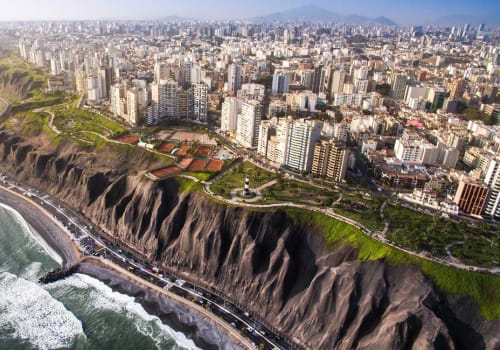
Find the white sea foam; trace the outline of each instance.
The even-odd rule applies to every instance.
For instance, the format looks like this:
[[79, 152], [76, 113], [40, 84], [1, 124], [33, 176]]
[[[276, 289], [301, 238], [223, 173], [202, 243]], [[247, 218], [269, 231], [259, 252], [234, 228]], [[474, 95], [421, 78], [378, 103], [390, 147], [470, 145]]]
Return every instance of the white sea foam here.
[[38, 285], [9, 273], [0, 273], [0, 322], [0, 329], [13, 329], [15, 338], [21, 339], [30, 342], [36, 349], [51, 349], [70, 348], [77, 336], [84, 336], [82, 325], [80, 321], [58, 301], [53, 298], [48, 292]]
[[110, 310], [125, 314], [133, 319], [136, 329], [141, 333], [152, 338], [158, 345], [165, 339], [165, 335], [175, 341], [178, 346], [188, 349], [199, 349], [192, 340], [188, 339], [183, 333], [174, 330], [161, 322], [159, 318], [153, 315], [148, 314], [140, 304], [136, 302], [134, 298], [124, 294], [113, 291], [110, 287], [98, 280], [89, 276], [81, 274], [75, 274], [68, 278], [50, 284], [49, 288], [55, 288], [59, 286], [71, 286], [78, 289], [91, 289], [90, 297], [85, 301], [90, 304], [93, 309]]
[[40, 262], [31, 262], [20, 275], [19, 277], [20, 277], [29, 281], [35, 281], [37, 280], [40, 273], [42, 267], [42, 263]]
[[22, 216], [21, 214], [14, 209], [0, 202], [0, 207], [11, 213], [13, 218], [21, 227], [24, 233], [35, 241], [57, 264], [62, 265], [63, 260], [61, 256], [44, 240], [42, 236], [31, 227]]

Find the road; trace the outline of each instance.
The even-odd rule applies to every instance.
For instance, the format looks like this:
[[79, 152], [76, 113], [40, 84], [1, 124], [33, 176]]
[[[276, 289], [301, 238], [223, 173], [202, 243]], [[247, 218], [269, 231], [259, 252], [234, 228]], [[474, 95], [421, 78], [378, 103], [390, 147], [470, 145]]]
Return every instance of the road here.
[[242, 343], [249, 348], [260, 348], [265, 350], [298, 348], [296, 345], [292, 346], [273, 330], [263, 324], [259, 319], [242, 308], [224, 299], [213, 291], [209, 291], [193, 283], [181, 279], [176, 276], [174, 271], [170, 271], [154, 266], [142, 258], [128, 247], [117, 242], [114, 238], [107, 235], [98, 228], [92, 225], [84, 218], [54, 198], [37, 190], [21, 185], [3, 176], [1, 186], [20, 195], [24, 195], [34, 202], [40, 205], [51, 215], [63, 225], [72, 236], [72, 240], [76, 243], [84, 256], [90, 256], [116, 265], [128, 271], [138, 278], [183, 298], [189, 305], [193, 303], [204, 308], [220, 322], [224, 322], [228, 326], [235, 330], [243, 339]]

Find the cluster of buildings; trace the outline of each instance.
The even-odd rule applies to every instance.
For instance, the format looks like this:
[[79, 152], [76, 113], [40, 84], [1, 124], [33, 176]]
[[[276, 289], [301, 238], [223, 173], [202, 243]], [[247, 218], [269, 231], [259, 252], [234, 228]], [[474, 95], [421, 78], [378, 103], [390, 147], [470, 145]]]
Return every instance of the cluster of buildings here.
[[380, 182], [414, 200], [455, 212], [500, 219], [500, 202], [498, 168], [500, 145], [500, 53], [498, 29], [483, 26], [441, 27], [330, 24], [218, 22], [186, 21], [173, 22], [89, 22], [2, 24], [1, 31], [19, 36], [19, 47], [22, 58], [49, 71], [49, 90], [76, 90], [85, 95], [88, 103], [104, 108], [134, 124], [154, 125], [165, 119], [175, 118], [206, 122], [209, 115], [220, 116], [220, 131], [243, 147], [253, 150], [271, 165], [341, 182], [350, 168], [356, 173], [357, 159], [364, 158]]

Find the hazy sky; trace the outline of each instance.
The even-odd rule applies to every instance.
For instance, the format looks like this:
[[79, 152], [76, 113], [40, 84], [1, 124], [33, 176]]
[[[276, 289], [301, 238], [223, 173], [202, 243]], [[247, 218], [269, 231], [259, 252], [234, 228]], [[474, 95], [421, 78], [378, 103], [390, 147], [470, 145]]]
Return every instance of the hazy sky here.
[[384, 15], [400, 23], [405, 23], [418, 21], [425, 22], [443, 16], [451, 14], [500, 14], [500, 0], [315, 0], [253, 0], [249, 1], [225, 0], [52, 0], [0, 0], [0, 20], [5, 21], [15, 20], [54, 19], [101, 19], [105, 18], [122, 19], [134, 19], [157, 18], [172, 15], [186, 16], [200, 18], [233, 19], [242, 19], [279, 11], [309, 4], [313, 4], [343, 15], [355, 14], [373, 17]]

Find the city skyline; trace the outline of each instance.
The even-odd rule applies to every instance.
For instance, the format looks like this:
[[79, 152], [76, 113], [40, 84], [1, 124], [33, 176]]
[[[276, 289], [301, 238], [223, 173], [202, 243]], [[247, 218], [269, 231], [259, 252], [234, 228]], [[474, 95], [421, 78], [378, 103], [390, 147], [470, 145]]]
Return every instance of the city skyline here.
[[436, 2], [428, 0], [417, 2], [398, 2], [394, 0], [385, 0], [374, 2], [367, 0], [360, 0], [355, 3], [323, 0], [314, 1], [302, 0], [291, 0], [285, 4], [277, 0], [245, 2], [235, 6], [233, 2], [226, 0], [211, 0], [202, 2], [198, 0], [186, 0], [181, 3], [171, 1], [149, 0], [142, 1], [130, 0], [119, 1], [113, 0], [102, 2], [95, 0], [90, 0], [84, 3], [74, 3], [70, 6], [62, 0], [45, 0], [42, 6], [37, 0], [20, 0], [13, 3], [4, 1], [1, 7], [0, 21], [47, 20], [64, 20], [113, 19], [119, 20], [134, 19], [142, 20], [149, 19], [159, 19], [171, 16], [176, 16], [203, 19], [237, 20], [263, 16], [304, 6], [316, 6], [344, 16], [355, 15], [371, 17], [386, 16], [400, 24], [423, 24], [432, 23], [442, 17], [454, 16], [457, 21], [472, 18], [479, 20], [494, 21], [494, 14], [500, 13], [500, 3], [491, 0], [469, 1], [446, 1]]

